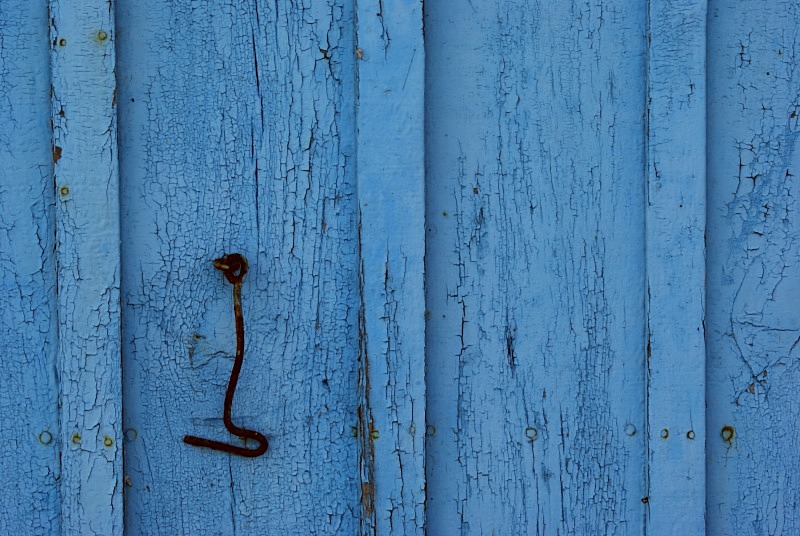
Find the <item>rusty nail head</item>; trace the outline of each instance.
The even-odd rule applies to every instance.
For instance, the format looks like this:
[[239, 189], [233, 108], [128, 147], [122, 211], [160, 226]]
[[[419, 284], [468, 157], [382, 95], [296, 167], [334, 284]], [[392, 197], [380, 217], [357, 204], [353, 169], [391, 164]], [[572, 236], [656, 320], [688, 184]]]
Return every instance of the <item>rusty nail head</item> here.
[[722, 428], [721, 432], [721, 436], [724, 441], [729, 442], [733, 440], [734, 434], [734, 429], [731, 425], [727, 425]]

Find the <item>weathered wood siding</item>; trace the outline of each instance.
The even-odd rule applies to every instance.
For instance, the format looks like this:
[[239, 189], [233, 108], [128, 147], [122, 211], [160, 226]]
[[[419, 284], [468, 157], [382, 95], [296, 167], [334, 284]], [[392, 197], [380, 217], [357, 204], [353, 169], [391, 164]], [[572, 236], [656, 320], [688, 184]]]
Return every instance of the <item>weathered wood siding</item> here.
[[429, 314], [427, 338], [428, 430], [428, 533], [433, 534], [642, 534], [647, 508], [647, 454], [645, 275], [646, 89], [646, 3], [621, 2], [475, 2], [463, 1], [426, 1], [427, 98], [427, 295]]
[[0, 5], [0, 349], [3, 357], [0, 379], [0, 470], [4, 483], [0, 490], [0, 534], [56, 535], [60, 530], [58, 393], [55, 371], [57, 334], [54, 213], [50, 116], [49, 23], [46, 3], [4, 0]]
[[[220, 0], [52, 0], [43, 3], [0, 0], [0, 344], [5, 356], [1, 375], [0, 534], [799, 534], [796, 423], [800, 419], [798, 193], [800, 2], [670, 0], [583, 2], [427, 0], [404, 0], [321, 0], [231, 3]], [[240, 251], [251, 261], [244, 283], [245, 358], [232, 420], [269, 436], [270, 449], [259, 459], [242, 458], [182, 443], [185, 434], [229, 441], [220, 416], [235, 349], [231, 287], [210, 261]]]
[[706, 321], [708, 357], [708, 533], [718, 535], [784, 535], [800, 533], [800, 482], [797, 477], [800, 409], [800, 247], [800, 215], [798, 211], [800, 163], [800, 57], [800, 2], [715, 1], [709, 2], [708, 129], [708, 276]]

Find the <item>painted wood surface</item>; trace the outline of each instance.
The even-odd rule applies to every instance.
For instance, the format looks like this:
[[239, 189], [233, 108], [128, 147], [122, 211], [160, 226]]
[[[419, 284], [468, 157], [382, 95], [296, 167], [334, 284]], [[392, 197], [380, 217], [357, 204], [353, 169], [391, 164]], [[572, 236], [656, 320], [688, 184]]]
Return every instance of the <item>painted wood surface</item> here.
[[425, 431], [425, 368], [424, 219], [425, 215], [424, 178], [424, 77], [425, 57], [422, 36], [422, 3], [417, 0], [375, 1], [357, 2], [358, 112], [357, 126], [359, 238], [361, 297], [360, 346], [360, 392], [359, 419], [361, 498], [360, 534], [422, 534], [425, 521], [425, 480], [424, 465]]
[[0, 468], [4, 484], [0, 489], [0, 533], [50, 535], [60, 532], [58, 393], [55, 373], [57, 329], [53, 191], [50, 116], [49, 23], [46, 3], [22, 1], [0, 1], [0, 345], [3, 355], [0, 377]]
[[[7, 356], [0, 379], [3, 487], [0, 533], [121, 534], [123, 488], [129, 534], [455, 534], [792, 534], [800, 530], [796, 460], [798, 317], [796, 180], [800, 82], [795, 70], [800, 8], [796, 2], [597, 2], [427, 2], [423, 51], [420, 2], [268, 3], [118, 1], [117, 29], [110, 3], [51, 0], [50, 7], [8, 0], [0, 3], [0, 339]], [[183, 444], [185, 433], [229, 441], [221, 420], [222, 402], [235, 348], [231, 288], [210, 260], [236, 250], [251, 260], [244, 286], [245, 364], [234, 405], [234, 421], [267, 434], [271, 448], [262, 458], [246, 459]], [[121, 193], [117, 176], [116, 103], [120, 104]], [[123, 428], [120, 352], [125, 372]]]
[[[135, 534], [354, 534], [359, 528], [360, 497], [358, 422], [359, 288], [356, 180], [354, 7], [351, 2], [182, 2], [119, 0], [117, 20], [119, 36], [120, 163], [122, 183], [124, 321], [126, 532]], [[243, 458], [182, 443], [185, 433], [230, 442], [220, 417], [235, 347], [230, 285], [212, 265], [212, 260], [232, 251], [244, 254], [251, 266], [241, 289], [245, 332], [244, 364], [233, 405], [233, 422], [267, 435], [270, 449], [258, 459]]]
[[647, 114], [646, 118], [647, 144], [646, 239], [647, 403], [648, 477], [646, 534], [703, 534], [705, 527], [705, 387], [704, 300], [705, 278], [705, 109], [705, 50], [706, 2], [698, 0], [662, 1], [651, 0], [648, 4]]
[[621, 2], [463, 2], [426, 1], [427, 238], [426, 283], [429, 318], [427, 336], [428, 465], [428, 534], [636, 534], [644, 532], [646, 508], [646, 438], [645, 207], [646, 3]]
[[61, 456], [60, 484], [62, 530], [68, 534], [122, 534], [122, 461], [120, 329], [119, 197], [117, 159], [114, 15], [111, 2], [103, 0], [50, 0], [50, 28], [52, 85], [51, 106], [54, 176], [57, 197], [55, 218], [58, 295], [58, 367]]
[[800, 162], [799, 141], [800, 129], [800, 73], [798, 69], [800, 10], [799, 2], [714, 1], [709, 2], [708, 131], [708, 287], [707, 291], [708, 405], [708, 533], [722, 535], [771, 535], [800, 533], [800, 485], [798, 481], [798, 419], [800, 415], [800, 311], [797, 305], [800, 298], [800, 216], [798, 209]]

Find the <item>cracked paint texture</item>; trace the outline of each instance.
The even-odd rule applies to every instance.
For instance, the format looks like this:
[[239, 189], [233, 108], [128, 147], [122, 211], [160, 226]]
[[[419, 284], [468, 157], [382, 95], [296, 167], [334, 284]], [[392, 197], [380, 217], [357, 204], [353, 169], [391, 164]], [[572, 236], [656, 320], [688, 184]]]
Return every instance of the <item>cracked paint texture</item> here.
[[[715, 1], [709, 2], [709, 130], [707, 340], [708, 364], [708, 530], [711, 535], [769, 535], [800, 533], [800, 487], [797, 479], [800, 406], [797, 387], [800, 383], [800, 283], [800, 252], [800, 216], [798, 209], [800, 162], [800, 73], [798, 67], [800, 8], [796, 2], [773, 3]], [[723, 427], [731, 427], [733, 435], [723, 437]]]
[[646, 11], [627, 2], [427, 2], [426, 7], [427, 235], [426, 282], [429, 319], [427, 326], [427, 448], [428, 532], [434, 534], [640, 534], [645, 528], [645, 335], [644, 226]]
[[[122, 197], [124, 314], [126, 531], [136, 534], [351, 534], [357, 531], [359, 515], [358, 426], [358, 244], [355, 173], [354, 13], [352, 3], [319, 1], [304, 2], [118, 1]], [[243, 365], [233, 406], [233, 421], [268, 436], [270, 449], [260, 458], [247, 459], [183, 444], [185, 433], [230, 442], [222, 422], [222, 403], [235, 352], [231, 288], [210, 262], [224, 253], [242, 252], [251, 266], [241, 288], [246, 340]]]
[[358, 1], [357, 30], [359, 57], [357, 64], [358, 199], [359, 207], [361, 310], [360, 390], [362, 394], [360, 428], [361, 534], [423, 534], [425, 526], [425, 396], [424, 193], [424, 75], [425, 57], [422, 38], [422, 4], [418, 0]]
[[61, 518], [65, 534], [109, 535], [122, 533], [122, 467], [120, 329], [119, 199], [117, 161], [114, 17], [112, 6], [108, 1], [52, 0], [50, 4], [50, 29], [52, 86], [51, 107], [53, 154], [53, 180], [56, 191], [55, 229], [57, 266], [58, 342], [58, 368], [61, 454]]
[[0, 471], [4, 482], [0, 496], [0, 534], [57, 535], [61, 531], [59, 492], [59, 447], [58, 388], [55, 374], [57, 330], [53, 189], [49, 91], [50, 87], [47, 5], [23, 0], [0, 2], [0, 162], [0, 344], [3, 354], [0, 382]]

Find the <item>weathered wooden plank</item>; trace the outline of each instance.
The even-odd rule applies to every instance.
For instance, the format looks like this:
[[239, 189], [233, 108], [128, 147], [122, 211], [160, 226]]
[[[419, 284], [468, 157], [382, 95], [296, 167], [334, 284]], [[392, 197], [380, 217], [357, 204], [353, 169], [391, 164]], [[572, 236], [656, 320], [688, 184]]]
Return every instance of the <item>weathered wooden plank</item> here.
[[800, 163], [800, 73], [798, 67], [800, 4], [795, 1], [763, 2], [710, 1], [709, 5], [708, 38], [709, 47], [708, 106], [709, 134], [707, 346], [708, 356], [708, 533], [718, 535], [800, 534], [800, 487], [797, 483], [800, 406], [800, 310], [797, 305], [800, 300], [800, 214], [798, 210]]
[[0, 470], [4, 483], [0, 491], [0, 534], [56, 535], [60, 532], [58, 483], [59, 469], [57, 385], [55, 375], [57, 327], [54, 242], [53, 191], [50, 116], [49, 24], [46, 4], [32, 1], [0, 1], [0, 346], [3, 352], [0, 392]]
[[391, 1], [374, 0], [357, 2], [358, 90], [357, 150], [361, 300], [360, 387], [359, 425], [361, 496], [361, 534], [422, 534], [425, 521], [425, 475], [424, 466], [425, 428], [425, 315], [424, 272], [425, 239], [424, 89], [425, 58], [422, 35], [422, 3], [417, 0]]
[[482, 2], [429, 0], [425, 3], [427, 141], [427, 295], [430, 318], [427, 331], [428, 427], [428, 530], [429, 534], [639, 534], [645, 529], [646, 455], [644, 276], [645, 70], [645, 4], [624, 1], [576, 2]]
[[[265, 2], [119, 0], [118, 8], [123, 250], [126, 465], [126, 529], [133, 534], [353, 534], [358, 530], [359, 494], [357, 420], [358, 328], [359, 301], [357, 208], [355, 174], [355, 70], [354, 13], [351, 1]], [[248, 459], [183, 444], [185, 433], [226, 441], [232, 440], [222, 426], [222, 406], [235, 348], [230, 285], [212, 265], [212, 259], [229, 252], [242, 252], [251, 264], [242, 289], [245, 336], [244, 365], [233, 406], [233, 421], [266, 434], [270, 449], [260, 458]]]
[[646, 235], [648, 406], [648, 504], [647, 533], [652, 534], [703, 534], [705, 523], [705, 378], [704, 374], [705, 352], [703, 324], [705, 280], [705, 42], [706, 2], [698, 0], [654, 1], [648, 3], [647, 136], [647, 182]]
[[112, 5], [106, 0], [50, 0], [51, 38], [53, 153], [56, 190], [56, 244], [58, 288], [58, 363], [61, 429], [61, 490], [63, 531], [72, 534], [120, 534], [122, 530], [122, 496], [120, 324], [119, 203], [116, 137], [114, 22]]

